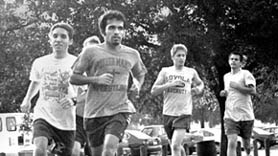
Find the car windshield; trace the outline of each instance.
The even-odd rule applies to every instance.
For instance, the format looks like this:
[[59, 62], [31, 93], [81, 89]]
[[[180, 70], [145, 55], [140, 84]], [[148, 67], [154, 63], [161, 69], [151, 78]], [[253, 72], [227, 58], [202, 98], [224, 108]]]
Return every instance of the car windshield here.
[[146, 128], [142, 130], [142, 132], [148, 135], [152, 136], [153, 132], [152, 134], [153, 129], [151, 128]]
[[205, 137], [214, 136], [214, 134], [208, 131], [203, 131], [203, 134]]
[[134, 136], [135, 136], [140, 139], [146, 139], [150, 138], [150, 136], [146, 134], [139, 131], [131, 130], [127, 130], [129, 131], [125, 131], [127, 132]]
[[271, 133], [260, 128], [255, 128], [254, 126], [253, 130], [254, 134], [266, 135], [270, 135]]

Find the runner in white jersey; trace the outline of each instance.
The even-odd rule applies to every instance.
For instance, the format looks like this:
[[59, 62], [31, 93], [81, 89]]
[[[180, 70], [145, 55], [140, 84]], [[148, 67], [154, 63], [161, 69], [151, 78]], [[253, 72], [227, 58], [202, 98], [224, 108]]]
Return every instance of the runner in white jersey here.
[[72, 98], [76, 96], [73, 87], [69, 82], [69, 79], [72, 72], [71, 67], [76, 59], [75, 56], [68, 53], [68, 48], [73, 42], [73, 29], [69, 24], [63, 23], [58, 23], [53, 25], [49, 33], [50, 42], [52, 49], [52, 53], [48, 55], [37, 58], [33, 63], [30, 75], [31, 82], [25, 97], [21, 105], [22, 112], [30, 112], [31, 100], [39, 91], [39, 97], [34, 108], [34, 112], [33, 135], [35, 148], [33, 156], [47, 156], [47, 147], [53, 140], [56, 145], [54, 150], [56, 154], [63, 156], [71, 156], [74, 141], [75, 121], [75, 107]]
[[164, 67], [160, 72], [152, 88], [151, 92], [153, 95], [157, 95], [163, 93], [164, 100], [163, 104], [163, 108], [164, 126], [168, 137], [171, 141], [171, 148], [172, 156], [176, 156], [185, 155], [185, 153], [182, 144], [183, 138], [185, 137], [186, 133], [190, 126], [190, 122], [192, 113], [192, 95], [199, 94], [203, 91], [204, 85], [198, 74], [195, 69], [184, 66], [187, 54], [187, 48], [182, 44], [174, 44], [171, 50], [171, 55], [174, 65], [170, 67]]
[[225, 88], [220, 92], [220, 96], [226, 96], [226, 103], [224, 117], [225, 129], [225, 133], [228, 138], [228, 145], [227, 156], [236, 156], [236, 151], [237, 141], [238, 135], [242, 137], [243, 143], [247, 156], [250, 154], [250, 140], [254, 122], [255, 117], [254, 116], [253, 105], [251, 99], [251, 95], [256, 94], [256, 83], [255, 79], [251, 73], [247, 70], [241, 70], [242, 65], [243, 57], [240, 53], [234, 53], [229, 54], [229, 64], [231, 68], [231, 72], [224, 75], [224, 84]]
[[[136, 84], [139, 91], [144, 81], [144, 76], [147, 71], [141, 59], [140, 54], [137, 50], [134, 49], [121, 44], [122, 39], [124, 36], [124, 31], [125, 17], [121, 12], [114, 10], [110, 10], [101, 16], [99, 20], [99, 28], [104, 38], [104, 43], [86, 48], [83, 51], [80, 59], [74, 67], [74, 72], [71, 77], [71, 81], [73, 84], [80, 85], [88, 84], [88, 90], [84, 112], [85, 124], [85, 129], [88, 135], [89, 140], [93, 156], [115, 156], [119, 142], [122, 138], [130, 119], [130, 114], [135, 112], [135, 108], [131, 102], [127, 99], [127, 92], [129, 75], [131, 72], [134, 79], [138, 81]], [[87, 76], [82, 75], [85, 71]]]

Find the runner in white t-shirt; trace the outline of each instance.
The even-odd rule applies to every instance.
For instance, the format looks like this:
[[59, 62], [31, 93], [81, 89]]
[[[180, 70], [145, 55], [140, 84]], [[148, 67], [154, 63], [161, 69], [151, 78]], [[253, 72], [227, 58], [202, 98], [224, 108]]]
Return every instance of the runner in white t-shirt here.
[[227, 156], [236, 156], [236, 152], [237, 140], [238, 135], [242, 137], [243, 145], [248, 156], [251, 150], [250, 147], [250, 140], [254, 122], [255, 117], [254, 116], [253, 105], [251, 99], [251, 95], [256, 94], [256, 83], [255, 79], [251, 73], [247, 70], [241, 69], [242, 65], [243, 57], [240, 53], [234, 53], [229, 54], [229, 64], [232, 71], [224, 75], [224, 90], [220, 91], [220, 96], [226, 97], [226, 103], [224, 117], [224, 121], [225, 133], [228, 138], [228, 145]]
[[171, 55], [174, 65], [170, 67], [164, 67], [160, 72], [152, 88], [151, 92], [153, 95], [157, 95], [163, 93], [164, 100], [163, 105], [163, 110], [164, 126], [168, 137], [171, 141], [171, 148], [172, 156], [176, 156], [185, 155], [185, 153], [182, 144], [183, 139], [186, 135], [186, 131], [190, 129], [190, 123], [192, 112], [192, 95], [199, 94], [203, 91], [204, 85], [197, 72], [195, 69], [184, 66], [187, 54], [187, 48], [182, 44], [175, 44], [171, 50]]
[[71, 67], [76, 59], [75, 56], [68, 53], [68, 48], [73, 42], [73, 29], [69, 24], [63, 23], [58, 23], [53, 25], [49, 33], [50, 43], [52, 47], [52, 53], [48, 55], [38, 58], [33, 62], [30, 77], [31, 82], [25, 97], [21, 105], [21, 110], [24, 112], [29, 112], [31, 107], [31, 100], [39, 91], [40, 95], [34, 108], [34, 112], [33, 135], [35, 148], [33, 156], [47, 155], [47, 147], [53, 140], [56, 145], [55, 153], [64, 156], [71, 156], [74, 141], [75, 123], [75, 107], [72, 98], [76, 96], [73, 86], [68, 82], [72, 71]]

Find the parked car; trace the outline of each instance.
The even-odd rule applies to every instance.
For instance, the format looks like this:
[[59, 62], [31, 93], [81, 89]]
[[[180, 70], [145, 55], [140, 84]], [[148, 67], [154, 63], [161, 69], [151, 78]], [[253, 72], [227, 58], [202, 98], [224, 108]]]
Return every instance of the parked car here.
[[[220, 153], [221, 134], [221, 129], [217, 128], [203, 128], [199, 129], [191, 131], [192, 134], [198, 134], [203, 136], [203, 141], [205, 141], [214, 140], [216, 149], [217, 154], [218, 153]], [[241, 149], [244, 150], [243, 145], [242, 138], [240, 137], [238, 137], [237, 141], [241, 143]], [[251, 148], [253, 148], [253, 139], [251, 139]]]
[[[163, 125], [148, 125], [150, 126], [145, 126], [141, 131], [144, 133], [153, 137], [159, 137], [161, 140], [162, 146], [163, 156], [169, 155], [171, 152], [168, 138]], [[192, 153], [196, 151], [196, 142], [200, 141], [204, 138], [203, 137], [199, 135], [189, 134], [191, 133], [187, 134], [183, 141], [185, 151], [187, 155], [191, 155]]]
[[25, 114], [23, 113], [0, 113], [0, 139], [1, 137], [0, 146], [0, 153], [4, 153], [7, 155], [15, 153], [19, 153], [17, 152], [22, 149], [32, 145], [32, 132], [30, 128], [30, 130], [26, 130], [24, 126], [23, 126]]
[[138, 130], [125, 130], [125, 132], [122, 140], [120, 144], [119, 143], [118, 153], [119, 155], [124, 156], [131, 156], [129, 155], [136, 156], [140, 156], [140, 148], [145, 147], [146, 149], [147, 155], [157, 155], [161, 154], [162, 150], [162, 147], [160, 138], [156, 137], [152, 137]]
[[278, 144], [278, 127], [268, 127], [266, 128], [253, 128], [253, 138], [257, 140], [257, 145], [258, 149], [261, 149], [265, 147], [264, 143], [266, 139], [269, 139], [269, 143], [270, 147]]
[[276, 138], [277, 136], [278, 138], [278, 126], [270, 126], [272, 127], [268, 127], [262, 128], [265, 130], [269, 132], [274, 134]]
[[[20, 155], [32, 155], [34, 149], [34, 145], [32, 141], [33, 134], [32, 133], [32, 114], [18, 113], [0, 113], [0, 139], [1, 137], [0, 146], [0, 153], [7, 155], [11, 155], [15, 156]], [[47, 156], [53, 156], [55, 155], [49, 152]], [[51, 146], [48, 147], [51, 148]]]

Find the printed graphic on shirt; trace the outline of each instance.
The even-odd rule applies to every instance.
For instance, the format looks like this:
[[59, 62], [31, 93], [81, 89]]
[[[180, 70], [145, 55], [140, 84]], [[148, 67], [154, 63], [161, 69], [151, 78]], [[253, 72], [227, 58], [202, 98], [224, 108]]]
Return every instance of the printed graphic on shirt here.
[[43, 74], [44, 76], [43, 77], [41, 93], [43, 98], [48, 101], [53, 101], [58, 102], [67, 95], [68, 95], [68, 89], [70, 85], [69, 82], [70, 73], [70, 69], [68, 70], [56, 69], [58, 68], [52, 67], [46, 67], [48, 68], [44, 68]]
[[178, 81], [178, 80], [183, 82], [184, 83], [184, 87], [181, 87], [169, 88], [165, 91], [169, 93], [182, 94], [186, 94], [187, 92], [186, 88], [191, 85], [191, 81], [190, 78], [186, 77], [188, 76], [176, 75], [168, 75], [166, 78], [166, 82], [171, 82]]
[[94, 86], [94, 90], [102, 92], [106, 92], [117, 91], [126, 91], [127, 89], [126, 85], [108, 85], [110, 86], [106, 85], [94, 85], [93, 88]]
[[125, 82], [125, 78], [123, 77], [127, 77], [128, 71], [130, 71], [132, 64], [128, 61], [122, 58], [118, 57], [108, 57], [110, 58], [105, 58], [101, 59], [96, 63], [96, 67], [100, 72], [109, 73], [113, 75], [113, 80], [111, 85], [98, 85], [96, 84], [93, 86], [94, 90], [102, 92], [123, 91], [126, 91], [127, 89], [127, 85], [122, 83]]
[[127, 70], [130, 70], [132, 66], [130, 62], [122, 58], [118, 57], [111, 57], [109, 58], [104, 58], [98, 61], [96, 65], [96, 69], [100, 69], [100, 70], [105, 67], [110, 66], [116, 66], [124, 68]]
[[170, 75], [167, 77], [166, 78], [167, 83], [169, 81], [173, 81], [180, 80], [185, 82], [190, 83], [190, 79], [188, 77], [179, 75]]

